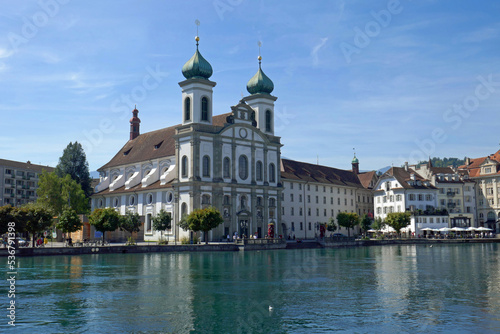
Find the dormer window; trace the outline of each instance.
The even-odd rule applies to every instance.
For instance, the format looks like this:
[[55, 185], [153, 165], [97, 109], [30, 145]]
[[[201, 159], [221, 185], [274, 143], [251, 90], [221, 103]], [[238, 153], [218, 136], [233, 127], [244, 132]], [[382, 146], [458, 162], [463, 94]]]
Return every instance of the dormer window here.
[[163, 142], [162, 140], [161, 142], [155, 145], [154, 148], [155, 150], [160, 148]]
[[485, 167], [484, 170], [485, 175], [486, 174], [490, 174], [491, 172], [491, 167]]

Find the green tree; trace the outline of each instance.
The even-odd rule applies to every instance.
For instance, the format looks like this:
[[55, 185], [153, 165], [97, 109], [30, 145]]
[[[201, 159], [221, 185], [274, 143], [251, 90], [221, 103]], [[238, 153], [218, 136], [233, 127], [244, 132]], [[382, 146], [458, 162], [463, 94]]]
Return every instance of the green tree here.
[[70, 142], [64, 150], [63, 155], [59, 158], [59, 162], [55, 170], [56, 175], [62, 178], [68, 175], [80, 185], [86, 197], [89, 197], [92, 193], [91, 180], [88, 163], [86, 159], [86, 156], [81, 144], [77, 142], [74, 143]]
[[105, 231], [115, 231], [120, 225], [120, 215], [112, 208], [100, 208], [93, 211], [89, 217], [89, 223], [94, 226], [96, 230], [103, 233], [103, 242], [105, 239]]
[[372, 220], [365, 214], [361, 220], [360, 222], [360, 226], [363, 231], [364, 231], [364, 235], [366, 236], [366, 231], [369, 229], [372, 222]]
[[337, 229], [338, 228], [335, 222], [335, 220], [332, 216], [329, 220], [329, 222], [327, 224], [327, 230], [331, 232], [335, 232]]
[[220, 213], [216, 208], [212, 207], [206, 207], [208, 208], [194, 210], [186, 217], [185, 221], [180, 224], [181, 228], [185, 230], [200, 231], [204, 232], [205, 241], [208, 245], [208, 237], [207, 232], [220, 225], [224, 221]]
[[80, 230], [83, 225], [83, 223], [78, 215], [75, 210], [74, 210], [70, 208], [66, 208], [66, 210], [65, 208], [59, 217], [58, 216], [59, 220], [55, 227], [61, 230], [65, 233], [72, 233]]
[[43, 231], [48, 229], [52, 226], [53, 222], [53, 213], [49, 208], [38, 203], [29, 203], [18, 208], [15, 216], [16, 218], [16, 227], [18, 222], [22, 227], [24, 224], [24, 231], [25, 231], [31, 234], [32, 247], [34, 247], [34, 242], [37, 234]]
[[79, 184], [68, 175], [61, 178], [54, 173], [56, 172], [50, 173], [43, 171], [39, 178], [37, 193], [38, 197], [37, 202], [48, 207], [57, 215], [61, 214], [66, 207], [69, 206], [78, 213], [87, 213], [89, 208], [89, 202]]
[[129, 232], [131, 235], [135, 232], [139, 232], [140, 230], [141, 222], [140, 217], [138, 213], [133, 213], [127, 210], [126, 214], [120, 217], [120, 224], [119, 226], [120, 230]]
[[356, 213], [340, 212], [339, 211], [336, 218], [339, 225], [340, 226], [347, 228], [348, 232], [348, 236], [350, 236], [350, 229], [355, 227], [355, 226], [359, 224], [359, 217]]
[[161, 239], [163, 239], [163, 232], [168, 229], [171, 229], [171, 215], [163, 209], [161, 209], [159, 213], [152, 219], [153, 221], [153, 226], [154, 230], [160, 231], [161, 235]]
[[[0, 208], [0, 235], [1, 235], [8, 232], [9, 227], [8, 223], [14, 222], [15, 224], [15, 208], [10, 205], [6, 205], [1, 207]], [[16, 232], [19, 232], [17, 226], [14, 227], [14, 228]]]
[[380, 217], [376, 217], [373, 222], [371, 226], [374, 229], [378, 231], [382, 230], [386, 224], [385, 223]]
[[386, 220], [386, 224], [394, 229], [399, 236], [401, 229], [406, 227], [410, 224], [410, 220], [411, 216], [410, 212], [395, 212], [387, 214]]

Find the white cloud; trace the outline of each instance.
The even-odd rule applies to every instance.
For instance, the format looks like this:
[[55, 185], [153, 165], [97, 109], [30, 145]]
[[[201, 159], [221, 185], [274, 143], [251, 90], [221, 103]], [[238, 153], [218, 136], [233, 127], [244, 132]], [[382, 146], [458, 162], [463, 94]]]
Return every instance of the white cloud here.
[[11, 50], [4, 48], [0, 48], [0, 59], [5, 58], [7, 58], [13, 55], [14, 52]]
[[325, 45], [328, 40], [328, 37], [324, 37], [326, 38], [321, 38], [321, 40], [319, 44], [318, 44], [312, 49], [311, 54], [313, 61], [313, 66], [317, 66], [319, 61], [318, 58], [318, 53], [321, 48]]

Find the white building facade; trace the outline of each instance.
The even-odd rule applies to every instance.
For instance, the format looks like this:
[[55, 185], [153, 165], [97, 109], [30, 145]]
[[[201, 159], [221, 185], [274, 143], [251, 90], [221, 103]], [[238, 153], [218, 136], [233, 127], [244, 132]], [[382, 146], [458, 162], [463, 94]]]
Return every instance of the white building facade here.
[[144, 219], [144, 240], [158, 240], [161, 231], [155, 231], [151, 219], [163, 209], [171, 214], [173, 228], [162, 234], [170, 241], [193, 237], [190, 233], [179, 228], [179, 220], [196, 209], [214, 205], [223, 215], [224, 223], [209, 233], [208, 240], [218, 241], [230, 235], [266, 237], [271, 228], [277, 236], [283, 233], [280, 224], [282, 189], [280, 173], [280, 138], [274, 135], [274, 104], [277, 98], [271, 95], [274, 86], [272, 82], [262, 71], [259, 57], [259, 70], [246, 86], [250, 95], [245, 97], [226, 114], [213, 116], [213, 89], [217, 83], [208, 80], [212, 74], [212, 66], [198, 52], [198, 42], [196, 52], [181, 70], [186, 79], [179, 83], [181, 90], [181, 124], [143, 134], [139, 133], [138, 109], [134, 110], [130, 125], [130, 139], [120, 151], [105, 165], [99, 169], [101, 177], [92, 199], [92, 208], [112, 207], [124, 215], [127, 211], [136, 212]]
[[[282, 228], [285, 238], [311, 239], [320, 236], [320, 226], [328, 223], [332, 217], [336, 223], [336, 215], [341, 212], [347, 212], [356, 213], [361, 217], [365, 214], [373, 219], [373, 196], [370, 188], [365, 188], [355, 171], [347, 171], [325, 166], [311, 164], [285, 159], [281, 159], [281, 173], [283, 185], [282, 202]], [[337, 232], [347, 235], [348, 231], [344, 228], [340, 228]], [[375, 172], [370, 172], [368, 176], [376, 177]], [[359, 233], [359, 227], [355, 227], [354, 234]]]

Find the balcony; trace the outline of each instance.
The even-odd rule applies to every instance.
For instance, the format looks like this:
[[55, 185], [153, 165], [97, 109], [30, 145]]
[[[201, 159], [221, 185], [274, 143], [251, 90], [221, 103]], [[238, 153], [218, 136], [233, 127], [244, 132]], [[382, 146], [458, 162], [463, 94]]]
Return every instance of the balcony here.
[[450, 208], [455, 208], [456, 206], [456, 204], [454, 203], [447, 203], [447, 207]]
[[447, 192], [447, 196], [449, 197], [453, 197], [457, 194], [454, 192]]

